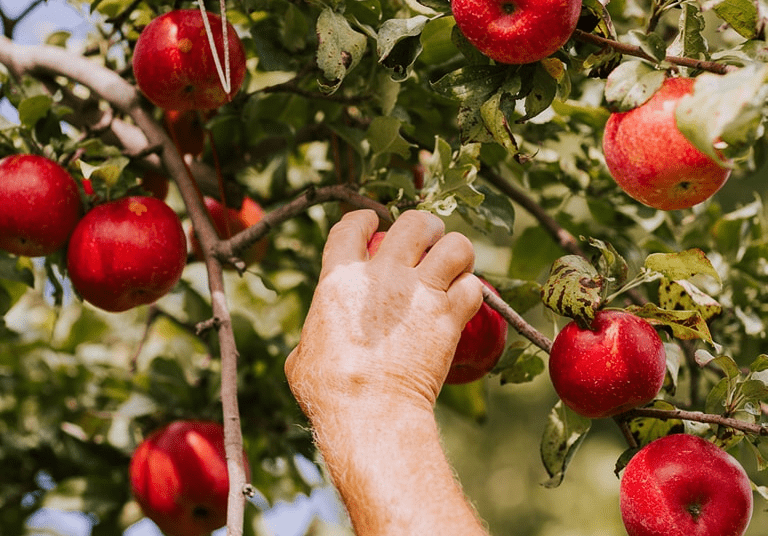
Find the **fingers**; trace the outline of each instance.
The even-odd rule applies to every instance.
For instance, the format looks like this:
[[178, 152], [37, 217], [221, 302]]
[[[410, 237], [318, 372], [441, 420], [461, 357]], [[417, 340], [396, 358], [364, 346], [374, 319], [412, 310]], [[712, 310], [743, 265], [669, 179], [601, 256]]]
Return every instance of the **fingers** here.
[[477, 312], [480, 308], [483, 302], [482, 288], [483, 284], [479, 278], [470, 273], [465, 272], [456, 278], [446, 292], [453, 311], [458, 315], [462, 328]]
[[388, 231], [377, 252], [375, 258], [379, 262], [393, 262], [413, 267], [417, 265], [427, 249], [434, 245], [444, 235], [444, 224], [440, 218], [429, 213], [417, 210], [410, 210], [403, 213], [395, 222]]
[[472, 272], [474, 264], [474, 249], [469, 239], [460, 233], [452, 232], [441, 238], [426, 255], [417, 268], [421, 280], [432, 287], [441, 290], [447, 290], [458, 276], [465, 272]]
[[378, 217], [373, 210], [357, 210], [344, 215], [341, 220], [331, 228], [323, 253], [321, 278], [327, 273], [338, 265], [365, 260], [367, 256], [367, 245], [368, 241], [378, 227]]

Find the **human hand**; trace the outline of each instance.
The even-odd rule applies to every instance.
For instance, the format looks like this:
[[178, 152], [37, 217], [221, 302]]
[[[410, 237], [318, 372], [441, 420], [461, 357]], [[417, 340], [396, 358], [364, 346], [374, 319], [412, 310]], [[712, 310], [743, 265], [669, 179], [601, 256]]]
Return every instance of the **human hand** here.
[[310, 416], [340, 401], [363, 403], [368, 400], [397, 400], [432, 407], [445, 379], [462, 329], [482, 304], [482, 282], [472, 274], [474, 254], [470, 240], [458, 233], [445, 234], [441, 219], [425, 212], [407, 211], [392, 225], [374, 258], [368, 260], [367, 243], [377, 228], [378, 220], [373, 211], [362, 210], [349, 213], [331, 229], [324, 251], [321, 274], [299, 344], [286, 361], [285, 370], [291, 389], [305, 412]]

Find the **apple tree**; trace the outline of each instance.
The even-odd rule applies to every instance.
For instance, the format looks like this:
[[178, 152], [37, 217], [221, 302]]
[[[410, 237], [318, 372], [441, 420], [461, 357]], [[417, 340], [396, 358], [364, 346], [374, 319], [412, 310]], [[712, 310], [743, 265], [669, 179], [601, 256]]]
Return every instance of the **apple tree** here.
[[[197, 2], [149, 0], [69, 0], [94, 25], [85, 40], [77, 42], [65, 31], [52, 32], [40, 46], [19, 44], [18, 26], [42, 2], [34, 0], [17, 16], [0, 11], [0, 156], [40, 155], [66, 169], [77, 187], [83, 218], [112, 203], [152, 195], [170, 206], [186, 237], [183, 270], [157, 298], [136, 279], [120, 279], [125, 267], [153, 275], [158, 259], [175, 247], [118, 224], [87, 247], [64, 245], [42, 255], [16, 251], [0, 239], [0, 526], [10, 534], [25, 534], [27, 519], [42, 508], [82, 511], [92, 517], [94, 535], [120, 533], [143, 516], [132, 493], [128, 469], [133, 450], [153, 431], [175, 420], [199, 419], [222, 422], [229, 480], [227, 534], [264, 534], [259, 505], [292, 498], [318, 484], [301, 472], [300, 456], [317, 463], [310, 431], [286, 384], [282, 363], [297, 341], [319, 271], [327, 229], [344, 213], [361, 207], [376, 210], [383, 230], [406, 209], [432, 211], [476, 243], [476, 271], [499, 293], [486, 289], [485, 300], [510, 326], [504, 352], [488, 376], [444, 387], [437, 406], [449, 453], [465, 488], [493, 533], [524, 535], [618, 533], [623, 530], [618, 507], [618, 476], [638, 449], [675, 431], [700, 436], [733, 455], [748, 473], [756, 503], [748, 534], [759, 535], [767, 497], [768, 312], [765, 186], [767, 144], [764, 134], [768, 81], [764, 5], [756, 1], [634, 0], [559, 2], [573, 14], [572, 24], [522, 25], [530, 43], [560, 39], [510, 64], [478, 28], [489, 2], [432, 0], [208, 0], [208, 23], [191, 34], [179, 33], [173, 46], [196, 58], [188, 64], [162, 46], [173, 32], [160, 31], [140, 44], [142, 30], [169, 12], [200, 13]], [[625, 310], [651, 325], [662, 341], [666, 371], [656, 394], [608, 418], [588, 418], [559, 399], [546, 372], [552, 341], [571, 320], [585, 330], [603, 308]], [[54, 212], [28, 201], [38, 197], [0, 176], [1, 232], [20, 233], [17, 221], [51, 222]], [[93, 299], [79, 284], [81, 271], [104, 282]], [[512, 0], [495, 17], [511, 17], [548, 6], [519, 6]], [[580, 490], [607, 482], [616, 490], [600, 499]], [[116, 310], [109, 307], [124, 290], [137, 300]], [[657, 106], [669, 79], [684, 87]], [[137, 216], [156, 213], [140, 202], [128, 211]], [[224, 33], [243, 48], [224, 48]], [[609, 366], [593, 368], [595, 376], [610, 376]]]

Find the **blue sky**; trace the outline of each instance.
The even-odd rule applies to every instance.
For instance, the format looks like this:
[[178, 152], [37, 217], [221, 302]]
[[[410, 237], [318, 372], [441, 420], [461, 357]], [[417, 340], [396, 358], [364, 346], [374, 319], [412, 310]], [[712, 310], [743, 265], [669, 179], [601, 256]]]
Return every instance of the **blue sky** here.
[[[298, 460], [305, 470], [307, 480], [318, 486], [309, 497], [302, 495], [291, 503], [279, 501], [270, 508], [264, 501], [255, 504], [264, 509], [264, 523], [268, 529], [273, 531], [273, 536], [302, 536], [315, 516], [332, 525], [345, 523], [345, 515], [332, 488], [322, 485], [322, 479], [314, 466], [305, 460]], [[79, 12], [63, 0], [48, 0], [37, 7], [14, 30], [14, 41], [25, 44], [38, 44], [50, 33], [57, 30], [66, 30], [72, 33], [71, 46], [88, 33], [89, 25], [83, 14], [88, 12], [87, 5]], [[30, 528], [40, 528], [40, 534], [50, 535], [51, 527], [62, 536], [90, 536], [92, 519], [82, 513], [41, 510], [29, 519]], [[126, 530], [123, 536], [162, 536], [151, 521], [145, 519]], [[0, 6], [9, 17], [15, 18], [30, 4], [31, 0], [0, 0]], [[12, 121], [16, 121], [15, 111], [6, 103], [0, 103], [0, 114]], [[225, 534], [223, 529], [213, 535]]]

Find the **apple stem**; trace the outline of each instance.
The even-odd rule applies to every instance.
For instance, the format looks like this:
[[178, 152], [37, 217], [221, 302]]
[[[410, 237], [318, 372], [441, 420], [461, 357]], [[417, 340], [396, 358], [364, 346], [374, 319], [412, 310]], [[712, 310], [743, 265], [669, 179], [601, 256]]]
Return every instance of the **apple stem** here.
[[224, 51], [224, 70], [222, 67], [212, 33], [203, 0], [199, 0], [198, 4], [202, 17], [204, 26], [209, 43], [216, 68], [218, 74], [223, 88], [228, 96], [231, 90], [228, 33], [228, 27], [226, 17], [226, 8], [224, 0], [220, 0], [222, 32], [222, 39]]

